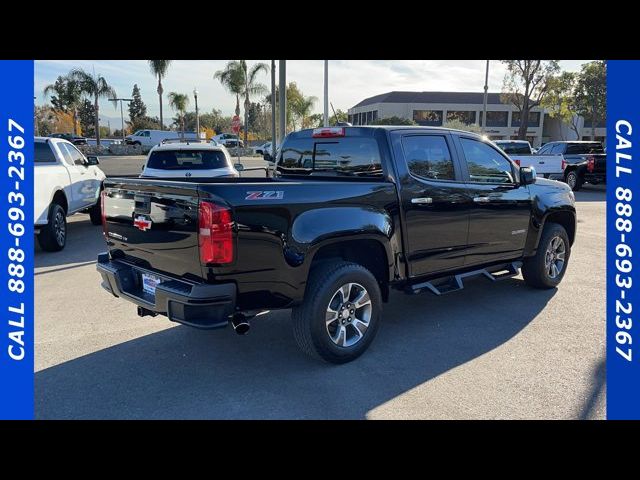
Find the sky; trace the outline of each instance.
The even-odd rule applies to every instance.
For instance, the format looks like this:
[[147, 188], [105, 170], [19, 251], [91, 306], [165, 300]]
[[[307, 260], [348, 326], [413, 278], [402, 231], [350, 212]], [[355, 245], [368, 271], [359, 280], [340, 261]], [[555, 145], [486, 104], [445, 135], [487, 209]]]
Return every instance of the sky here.
[[[366, 98], [393, 90], [416, 91], [483, 91], [486, 60], [330, 60], [329, 65], [329, 98], [335, 109], [346, 110]], [[36, 105], [48, 104], [48, 98], [43, 95], [43, 89], [72, 68], [80, 68], [103, 75], [115, 89], [119, 97], [130, 98], [133, 85], [137, 82], [149, 116], [159, 116], [158, 96], [156, 92], [157, 82], [150, 71], [146, 60], [48, 60], [35, 62], [35, 89]], [[166, 123], [174, 114], [169, 107], [166, 97], [169, 92], [187, 93], [190, 98], [189, 110], [194, 110], [193, 93], [195, 87], [198, 91], [198, 107], [201, 112], [208, 112], [215, 108], [221, 110], [224, 115], [232, 115], [235, 107], [235, 97], [224, 90], [220, 83], [212, 77], [215, 72], [223, 68], [228, 60], [173, 60], [163, 84], [164, 90], [163, 111]], [[318, 97], [313, 113], [323, 110], [323, 60], [289, 60], [287, 64], [287, 82], [295, 81], [305, 95]], [[501, 92], [506, 69], [500, 61], [491, 61], [489, 73], [489, 92]], [[112, 128], [119, 128], [120, 118], [119, 109], [114, 108], [113, 102], [102, 100], [100, 106], [102, 125], [110, 119]], [[562, 69], [577, 72], [586, 60], [564, 60], [559, 63]], [[269, 88], [271, 75], [263, 74], [258, 80]], [[258, 61], [248, 60], [250, 65]], [[262, 61], [270, 65], [270, 60]]]

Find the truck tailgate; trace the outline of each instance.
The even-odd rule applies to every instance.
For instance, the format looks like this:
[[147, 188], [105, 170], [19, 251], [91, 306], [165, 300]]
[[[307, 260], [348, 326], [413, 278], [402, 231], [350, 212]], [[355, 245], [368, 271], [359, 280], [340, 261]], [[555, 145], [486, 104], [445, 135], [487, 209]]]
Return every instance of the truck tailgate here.
[[105, 237], [112, 253], [121, 254], [143, 267], [150, 268], [178, 276], [190, 276], [201, 277], [202, 273], [199, 263], [198, 240], [198, 196], [197, 185], [184, 182], [155, 182], [151, 179], [106, 179], [104, 196]]
[[511, 158], [522, 167], [534, 167], [538, 175], [551, 174], [562, 174], [563, 171], [562, 166], [562, 155], [510, 155]]

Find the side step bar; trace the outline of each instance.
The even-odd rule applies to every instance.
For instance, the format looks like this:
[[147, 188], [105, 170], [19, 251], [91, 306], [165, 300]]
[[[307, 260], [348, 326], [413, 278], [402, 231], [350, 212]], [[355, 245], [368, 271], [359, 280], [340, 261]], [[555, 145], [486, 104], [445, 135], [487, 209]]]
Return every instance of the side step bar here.
[[[426, 290], [430, 291], [436, 295], [441, 295], [461, 290], [464, 288], [463, 279], [475, 276], [482, 275], [492, 281], [496, 281], [517, 276], [523, 262], [517, 261], [501, 265], [497, 265], [477, 270], [466, 272], [451, 276], [447, 276], [441, 277], [428, 281], [410, 285], [406, 287], [405, 292], [412, 294], [416, 294], [421, 293]], [[492, 272], [488, 271], [487, 268], [491, 268]]]

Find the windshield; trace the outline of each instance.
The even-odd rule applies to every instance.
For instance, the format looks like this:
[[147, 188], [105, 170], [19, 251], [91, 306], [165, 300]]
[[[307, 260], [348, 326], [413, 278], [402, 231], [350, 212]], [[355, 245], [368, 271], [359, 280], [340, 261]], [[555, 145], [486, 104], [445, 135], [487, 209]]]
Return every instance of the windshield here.
[[152, 152], [147, 163], [147, 168], [166, 170], [205, 170], [223, 168], [228, 166], [226, 158], [223, 152], [219, 151], [191, 150], [181, 150], [175, 151], [165, 150], [163, 151], [156, 151]]
[[531, 152], [529, 145], [525, 143], [515, 142], [507, 142], [503, 143], [501, 142], [496, 144], [506, 153], [509, 154], [530, 154]]

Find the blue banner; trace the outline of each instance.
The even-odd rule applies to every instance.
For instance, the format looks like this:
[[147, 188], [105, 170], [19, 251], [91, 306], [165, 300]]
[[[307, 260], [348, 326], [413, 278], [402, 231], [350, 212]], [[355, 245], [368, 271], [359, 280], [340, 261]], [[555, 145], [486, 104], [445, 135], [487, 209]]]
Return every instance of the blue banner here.
[[4, 92], [0, 107], [1, 124], [0, 145], [0, 158], [4, 165], [0, 172], [0, 307], [2, 313], [0, 323], [0, 419], [34, 419], [34, 319], [33, 298], [34, 270], [33, 261], [34, 247], [33, 216], [34, 170], [33, 166], [34, 84], [34, 61], [0, 61], [0, 91]]
[[607, 419], [640, 419], [640, 318], [637, 314], [640, 310], [640, 277], [635, 273], [640, 267], [640, 245], [638, 241], [640, 225], [640, 153], [636, 138], [640, 137], [640, 61], [608, 61], [607, 74], [607, 232]]

